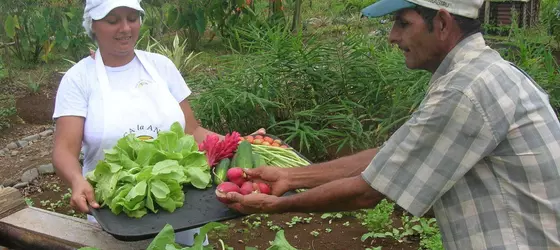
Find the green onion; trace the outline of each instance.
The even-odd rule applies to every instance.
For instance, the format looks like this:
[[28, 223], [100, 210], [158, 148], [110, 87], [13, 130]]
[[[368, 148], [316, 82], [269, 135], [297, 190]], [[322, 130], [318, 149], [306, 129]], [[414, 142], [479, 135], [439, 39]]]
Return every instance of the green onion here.
[[270, 146], [266, 145], [262, 145], [252, 144], [253, 151], [259, 154], [264, 158], [268, 165], [275, 166], [283, 168], [288, 168], [306, 166], [310, 164], [310, 163], [298, 155], [293, 149], [277, 147]]

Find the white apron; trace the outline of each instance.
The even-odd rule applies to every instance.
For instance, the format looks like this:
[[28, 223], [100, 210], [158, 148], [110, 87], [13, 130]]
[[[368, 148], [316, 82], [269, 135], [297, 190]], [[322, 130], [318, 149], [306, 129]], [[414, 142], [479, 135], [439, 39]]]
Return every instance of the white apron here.
[[[100, 93], [97, 97], [90, 101], [90, 105], [97, 106], [98, 110], [103, 110], [103, 135], [101, 139], [101, 150], [111, 148], [116, 144], [117, 140], [130, 133], [134, 133], [138, 137], [142, 139], [147, 139], [156, 138], [159, 131], [164, 130], [168, 130], [174, 122], [179, 122], [184, 129], [185, 123], [184, 115], [178, 103], [168, 89], [165, 83], [146, 56], [143, 51], [135, 50], [135, 53], [140, 62], [153, 80], [152, 82], [144, 82], [133, 88], [124, 90], [115, 90], [111, 89], [105, 67], [99, 49], [98, 49], [95, 56], [96, 70]], [[199, 232], [200, 228], [197, 228], [176, 233], [176, 242], [181, 244], [192, 245], [194, 241], [194, 234]], [[88, 216], [88, 220], [95, 222], [94, 216]], [[93, 169], [88, 169], [86, 172]]]

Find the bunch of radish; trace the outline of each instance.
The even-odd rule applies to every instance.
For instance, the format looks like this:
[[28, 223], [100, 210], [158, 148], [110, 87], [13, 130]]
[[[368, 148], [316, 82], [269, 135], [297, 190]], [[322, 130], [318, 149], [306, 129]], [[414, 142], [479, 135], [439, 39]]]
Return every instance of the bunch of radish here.
[[253, 193], [258, 193], [271, 194], [271, 190], [269, 186], [265, 183], [259, 182], [259, 183], [248, 180], [246, 175], [241, 168], [235, 167], [237, 168], [232, 168], [227, 171], [228, 182], [223, 182], [217, 186], [215, 193], [216, 193], [217, 199], [223, 203], [229, 203], [226, 197], [226, 193], [234, 192], [239, 193], [243, 195], [247, 195]]

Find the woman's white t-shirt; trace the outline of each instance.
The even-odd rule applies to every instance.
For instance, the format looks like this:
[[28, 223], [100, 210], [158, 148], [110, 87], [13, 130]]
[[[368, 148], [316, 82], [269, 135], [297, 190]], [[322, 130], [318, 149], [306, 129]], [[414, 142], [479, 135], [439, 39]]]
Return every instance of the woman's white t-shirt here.
[[[56, 119], [63, 116], [78, 116], [86, 118], [86, 122], [89, 117], [95, 117], [96, 122], [103, 121], [103, 110], [99, 110], [91, 109], [88, 105], [92, 93], [99, 93], [99, 84], [96, 79], [95, 68], [95, 62], [93, 58], [89, 57], [83, 59], [71, 68], [63, 77], [59, 86], [56, 98], [53, 118]], [[162, 55], [153, 53], [145, 53], [148, 59], [163, 79], [169, 90], [177, 102], [181, 102], [191, 94], [191, 92], [182, 76], [171, 60]], [[144, 68], [136, 56], [131, 62], [123, 66], [117, 67], [105, 67], [111, 88], [121, 90], [131, 89], [137, 86], [153, 80]], [[101, 142], [103, 133], [103, 124], [102, 122], [97, 126], [93, 126], [93, 128], [84, 130], [84, 146], [82, 150], [84, 153], [84, 163], [88, 165], [93, 165], [103, 157], [101, 146]]]

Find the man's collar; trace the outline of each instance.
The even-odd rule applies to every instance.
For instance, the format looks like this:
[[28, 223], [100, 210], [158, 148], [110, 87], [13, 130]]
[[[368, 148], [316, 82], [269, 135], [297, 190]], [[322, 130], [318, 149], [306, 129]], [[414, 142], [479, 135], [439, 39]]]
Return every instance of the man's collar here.
[[480, 33], [476, 33], [466, 37], [455, 46], [446, 56], [433, 75], [430, 81], [430, 85], [438, 79], [453, 70], [455, 64], [464, 60], [467, 53], [471, 51], [483, 48], [487, 45], [486, 44], [482, 34]]

